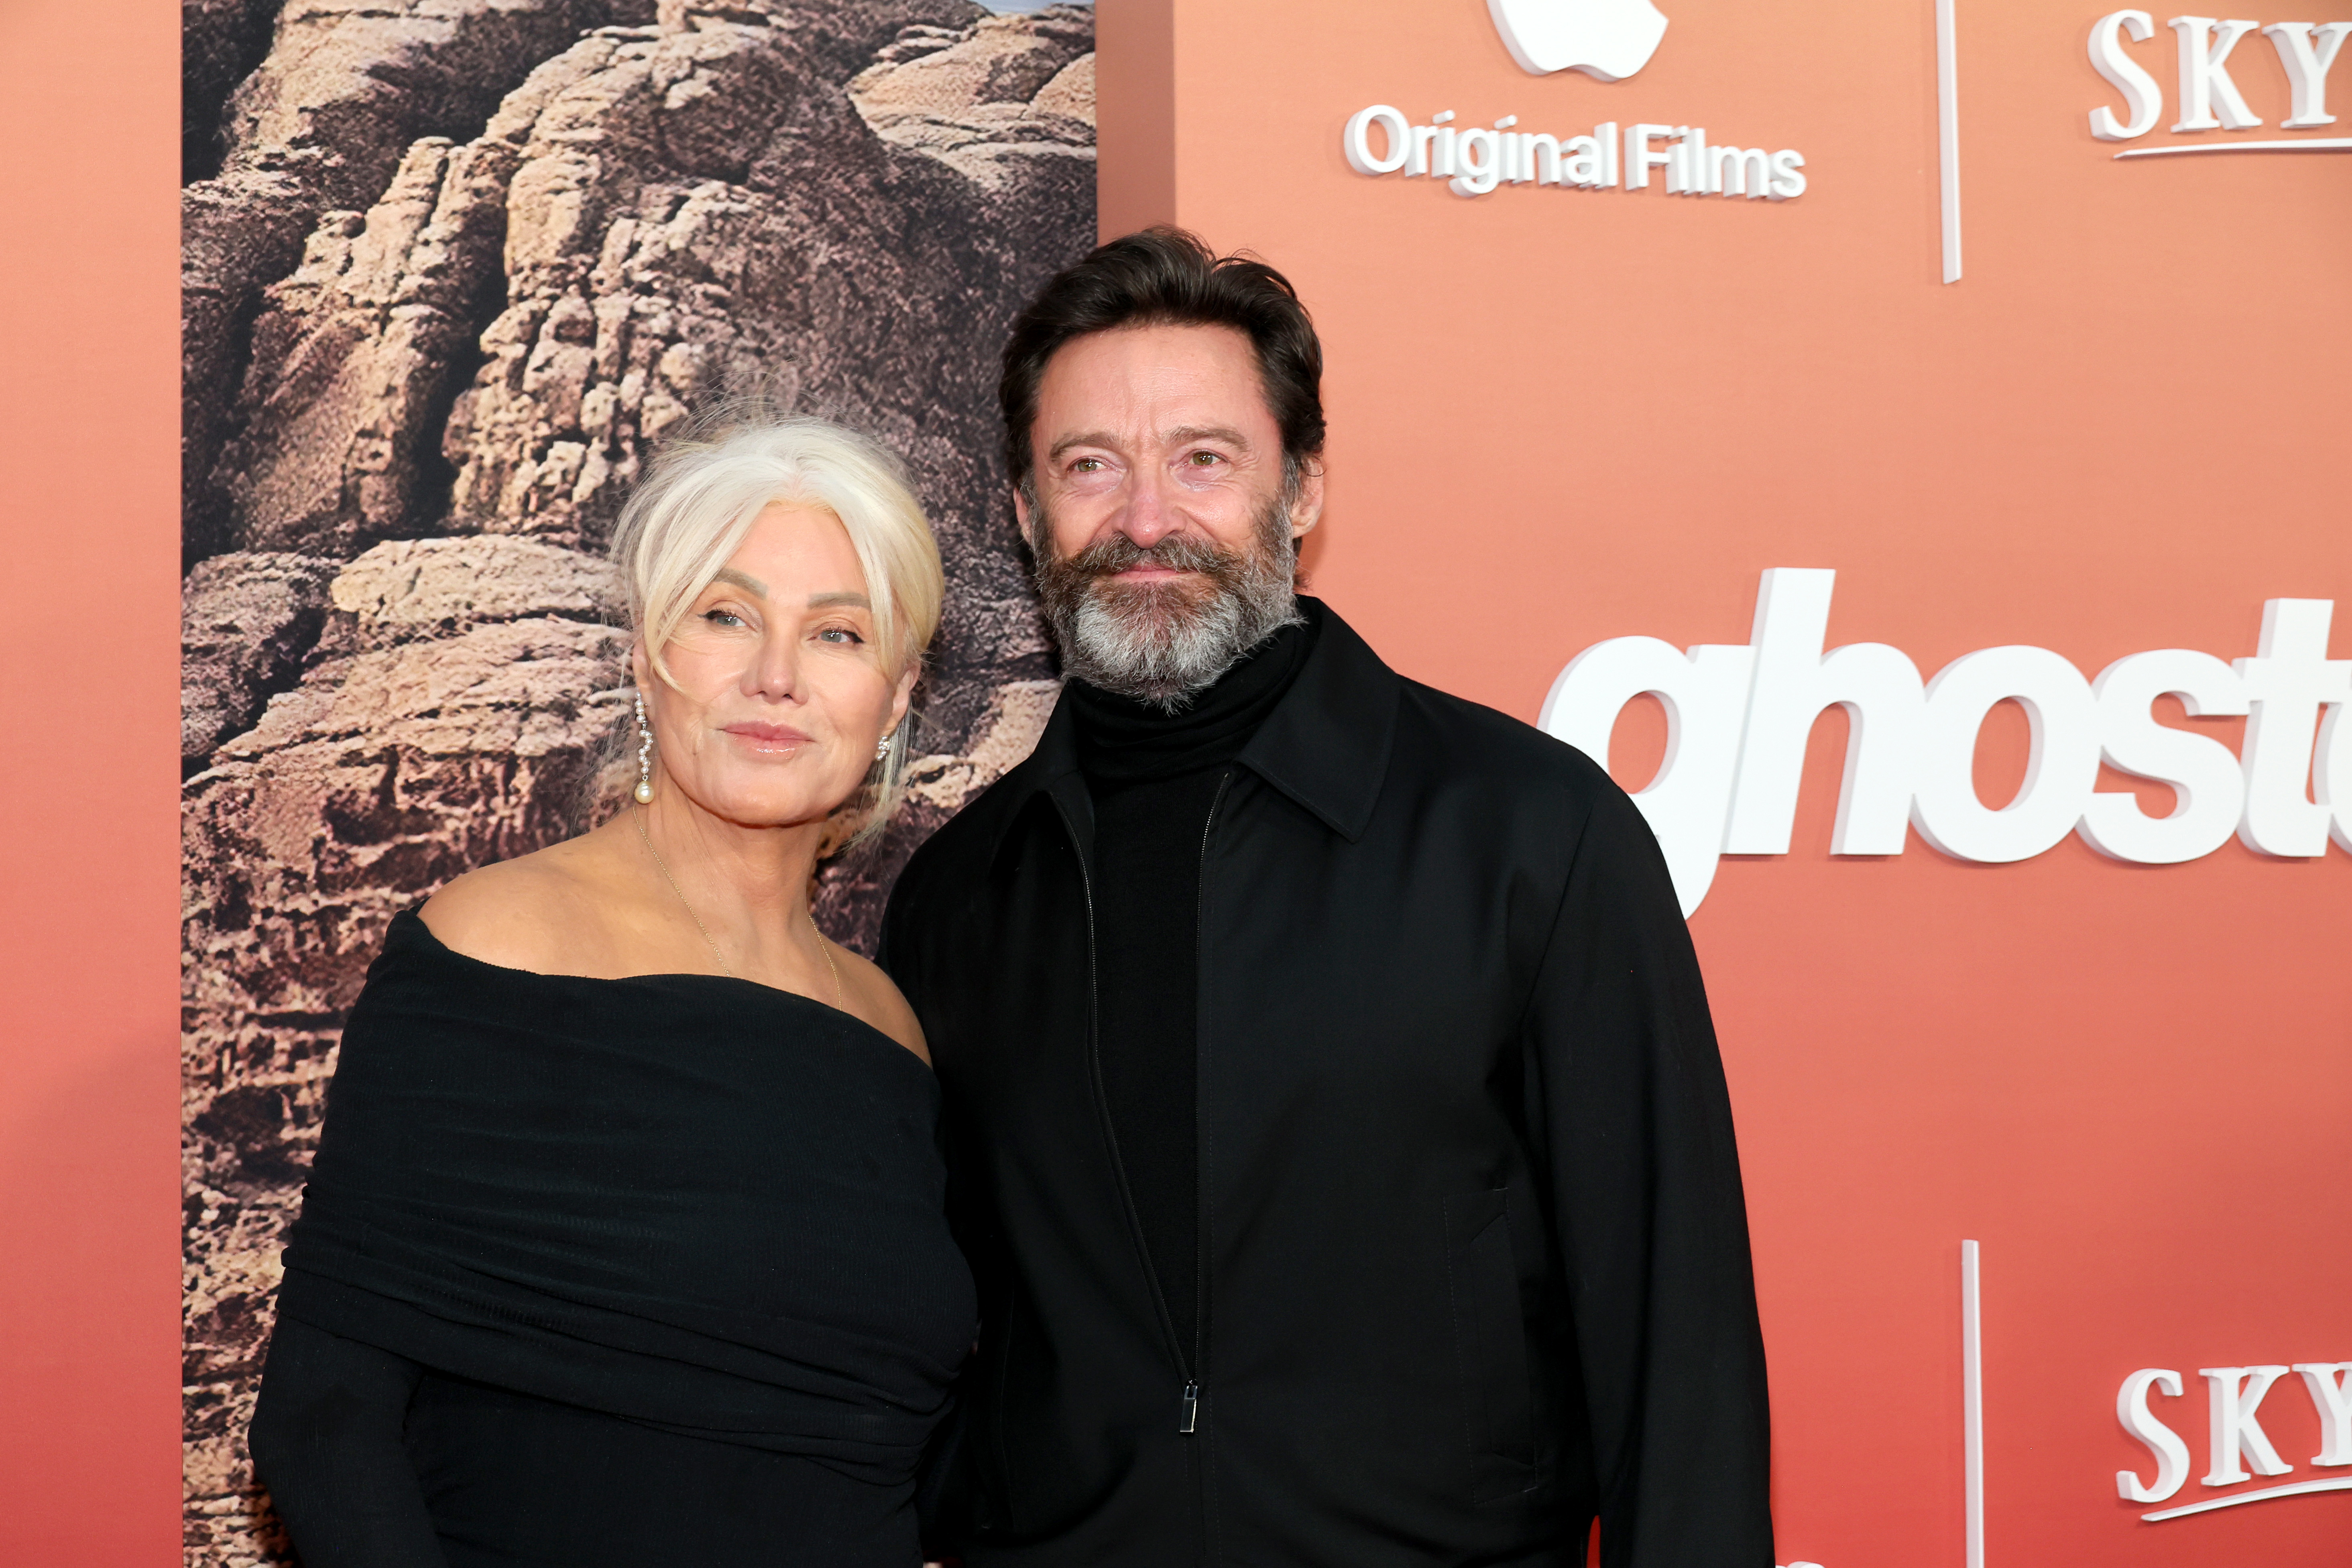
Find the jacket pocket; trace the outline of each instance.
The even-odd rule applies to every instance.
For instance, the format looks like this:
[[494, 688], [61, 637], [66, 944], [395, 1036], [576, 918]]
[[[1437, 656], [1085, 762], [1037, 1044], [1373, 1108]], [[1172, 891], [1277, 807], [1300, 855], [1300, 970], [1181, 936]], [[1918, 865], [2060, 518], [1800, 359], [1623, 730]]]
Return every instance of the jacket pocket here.
[[1474, 1501], [1493, 1500], [1523, 1491], [1533, 1483], [1536, 1449], [1526, 1325], [1520, 1304], [1518, 1271], [1508, 1223], [1508, 1190], [1499, 1189], [1447, 1199], [1445, 1205], [1448, 1272], [1456, 1359], [1465, 1413], [1466, 1438], [1475, 1463]]

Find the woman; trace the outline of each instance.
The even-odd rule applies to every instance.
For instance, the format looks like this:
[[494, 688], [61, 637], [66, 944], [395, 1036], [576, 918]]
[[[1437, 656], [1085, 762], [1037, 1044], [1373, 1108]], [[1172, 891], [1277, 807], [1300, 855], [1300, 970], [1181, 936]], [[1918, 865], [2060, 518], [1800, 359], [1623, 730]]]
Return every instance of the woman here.
[[665, 454], [622, 518], [614, 548], [632, 615], [637, 723], [633, 801], [610, 822], [572, 841], [462, 877], [394, 924], [351, 1018], [303, 1214], [294, 1228], [250, 1447], [306, 1568], [460, 1568], [478, 1563], [910, 1568], [919, 1562], [912, 1478], [977, 1318], [971, 1278], [944, 1226], [935, 1084], [914, 1015], [881, 971], [823, 938], [807, 903], [815, 860], [861, 812], [869, 833], [889, 806], [909, 698], [942, 598], [937, 546], [894, 461], [864, 438], [815, 420], [754, 424]]

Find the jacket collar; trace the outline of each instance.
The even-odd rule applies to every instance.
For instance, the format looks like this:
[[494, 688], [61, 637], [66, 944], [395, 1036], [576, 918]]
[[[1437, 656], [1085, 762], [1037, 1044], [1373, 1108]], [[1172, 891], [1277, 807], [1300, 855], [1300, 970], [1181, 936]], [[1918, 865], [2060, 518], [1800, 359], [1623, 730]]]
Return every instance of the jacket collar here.
[[[1238, 761], [1350, 842], [1360, 839], [1378, 801], [1392, 747], [1402, 681], [1339, 616], [1318, 600], [1301, 596], [1301, 610], [1320, 624], [1315, 646], [1292, 686], [1238, 756]], [[1034, 751], [999, 785], [1008, 793], [991, 847], [992, 861], [1034, 795], [1051, 794], [1068, 816], [1084, 841], [1091, 838], [1093, 808], [1081, 773], [1071, 704], [1058, 702]]]

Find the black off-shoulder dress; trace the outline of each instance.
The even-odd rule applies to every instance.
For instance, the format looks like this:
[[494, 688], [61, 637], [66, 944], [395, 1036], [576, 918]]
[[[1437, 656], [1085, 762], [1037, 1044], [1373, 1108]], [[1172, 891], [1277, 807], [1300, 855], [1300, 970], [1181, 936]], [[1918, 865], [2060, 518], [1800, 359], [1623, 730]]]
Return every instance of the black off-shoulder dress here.
[[278, 1319], [251, 1436], [255, 1459], [306, 1568], [470, 1568], [478, 1565], [907, 1568], [919, 1562], [913, 1481], [977, 1320], [971, 1279], [944, 1221], [937, 1082], [920, 1059], [858, 1019], [807, 998], [740, 980], [687, 974], [602, 980], [504, 970], [451, 952], [410, 911], [397, 916], [347, 1028], [315, 1168], [286, 1252]]

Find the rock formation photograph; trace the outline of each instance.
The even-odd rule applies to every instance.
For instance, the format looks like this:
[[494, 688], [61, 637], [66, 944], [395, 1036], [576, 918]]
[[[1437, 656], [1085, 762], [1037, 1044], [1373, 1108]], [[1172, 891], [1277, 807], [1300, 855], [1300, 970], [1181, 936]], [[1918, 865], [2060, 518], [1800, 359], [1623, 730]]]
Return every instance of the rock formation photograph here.
[[213, 1568], [290, 1561], [244, 1449], [286, 1227], [298, 1205], [343, 1020], [390, 918], [460, 873], [576, 833], [594, 808], [591, 779], [631, 704], [605, 543], [632, 481], [666, 433], [734, 396], [845, 420], [905, 455], [941, 542], [949, 600], [922, 690], [907, 805], [885, 838], [828, 867], [816, 911], [831, 936], [867, 952], [891, 878], [919, 839], [1028, 751], [1055, 699], [1055, 675], [1011, 514], [993, 395], [999, 348], [1020, 303], [1095, 237], [1093, 13], [1086, 5], [1000, 11], [952, 0], [184, 0], [184, 1039], [185, 1563]]

